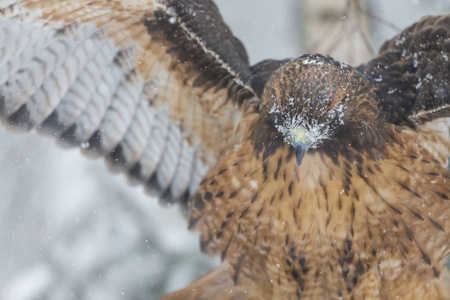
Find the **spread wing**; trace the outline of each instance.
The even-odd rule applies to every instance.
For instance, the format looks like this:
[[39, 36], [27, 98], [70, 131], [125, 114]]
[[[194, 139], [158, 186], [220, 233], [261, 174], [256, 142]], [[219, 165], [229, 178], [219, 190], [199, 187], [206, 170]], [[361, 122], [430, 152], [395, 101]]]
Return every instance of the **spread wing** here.
[[[150, 0], [145, 1], [97, 0], [0, 0], [0, 116], [7, 128], [27, 130], [33, 129], [52, 136], [65, 146], [80, 146], [84, 153], [104, 157], [113, 170], [122, 170], [131, 179], [143, 183], [148, 190], [170, 203], [184, 200], [195, 191], [203, 176], [227, 150], [240, 142], [244, 128], [241, 119], [248, 109], [259, 104], [250, 85], [261, 86], [260, 80], [267, 80], [264, 68], [250, 69], [245, 50], [223, 21], [215, 4], [207, 0], [196, 1]], [[260, 71], [265, 74], [256, 77]]]
[[450, 117], [450, 14], [440, 16], [429, 16], [423, 18], [392, 39], [385, 42], [376, 58], [358, 68], [378, 85], [378, 93], [381, 100], [380, 107], [388, 121], [397, 124], [417, 124], [443, 117]]

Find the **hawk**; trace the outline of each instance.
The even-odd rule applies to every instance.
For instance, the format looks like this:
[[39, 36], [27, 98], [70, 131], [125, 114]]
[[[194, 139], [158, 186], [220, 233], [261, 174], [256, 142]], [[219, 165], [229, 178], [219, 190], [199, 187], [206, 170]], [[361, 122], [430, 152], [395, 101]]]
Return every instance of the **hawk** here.
[[222, 257], [222, 265], [182, 290], [167, 296], [163, 299], [450, 299], [445, 260], [450, 253], [450, 174], [447, 168], [450, 145], [447, 119], [450, 115], [450, 15], [425, 17], [383, 45], [377, 57], [362, 65], [353, 67], [319, 54], [308, 54], [295, 59], [267, 60], [250, 67], [244, 46], [232, 34], [212, 0], [133, 0], [1, 0], [0, 5], [1, 48], [0, 63], [0, 115], [5, 127], [24, 131], [32, 129], [55, 138], [62, 145], [80, 147], [87, 155], [104, 157], [110, 169], [124, 173], [131, 181], [138, 182], [168, 205], [177, 203], [185, 209], [190, 229], [200, 231], [202, 252]]

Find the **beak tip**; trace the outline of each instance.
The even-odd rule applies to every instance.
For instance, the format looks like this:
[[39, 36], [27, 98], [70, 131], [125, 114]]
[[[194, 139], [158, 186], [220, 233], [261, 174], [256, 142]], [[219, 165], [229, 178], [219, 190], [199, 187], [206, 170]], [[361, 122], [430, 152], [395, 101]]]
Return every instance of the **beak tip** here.
[[310, 145], [309, 144], [305, 144], [300, 141], [298, 141], [295, 145], [296, 159], [297, 165], [301, 165], [303, 158], [307, 151]]

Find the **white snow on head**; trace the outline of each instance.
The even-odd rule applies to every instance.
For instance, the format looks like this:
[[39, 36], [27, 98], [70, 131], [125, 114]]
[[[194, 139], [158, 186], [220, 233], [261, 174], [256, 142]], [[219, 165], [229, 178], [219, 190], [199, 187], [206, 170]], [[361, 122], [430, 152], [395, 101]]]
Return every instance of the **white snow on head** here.
[[[292, 97], [288, 99], [288, 107], [281, 111], [277, 101], [276, 100], [268, 113], [273, 117], [276, 129], [282, 134], [286, 143], [293, 145], [295, 144], [294, 137], [295, 132], [301, 127], [305, 128], [309, 134], [308, 138], [312, 141], [311, 148], [316, 148], [324, 140], [329, 138], [334, 130], [335, 126], [344, 124], [344, 115], [345, 105], [348, 100], [348, 97], [342, 102], [336, 105], [331, 111], [327, 111], [323, 105], [320, 110], [315, 112], [315, 115], [322, 120], [312, 119], [308, 120], [300, 113], [299, 115], [296, 110], [291, 108], [301, 101], [307, 101], [310, 99], [305, 99], [299, 100]], [[294, 114], [290, 113], [294, 110]]]
[[323, 61], [317, 60], [312, 57], [306, 57], [302, 59], [302, 64], [306, 65], [310, 64], [311, 65], [323, 65], [324, 63]]

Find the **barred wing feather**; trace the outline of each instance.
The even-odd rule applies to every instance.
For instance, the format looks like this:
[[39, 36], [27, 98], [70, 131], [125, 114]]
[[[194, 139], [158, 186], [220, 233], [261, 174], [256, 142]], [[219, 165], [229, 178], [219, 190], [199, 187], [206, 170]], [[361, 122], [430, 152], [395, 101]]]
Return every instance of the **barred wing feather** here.
[[35, 129], [40, 132], [55, 137], [59, 144], [66, 146], [79, 146], [87, 155], [104, 156], [112, 169], [124, 171], [132, 179], [143, 183], [149, 192], [162, 198], [165, 203], [184, 202], [195, 191], [204, 174], [215, 164], [219, 157], [241, 140], [244, 125], [240, 123], [243, 114], [255, 101], [252, 90], [247, 84], [251, 80], [246, 51], [224, 23], [214, 4], [208, 1], [115, 1], [7, 0], [0, 2], [0, 116], [7, 128], [25, 130]]

